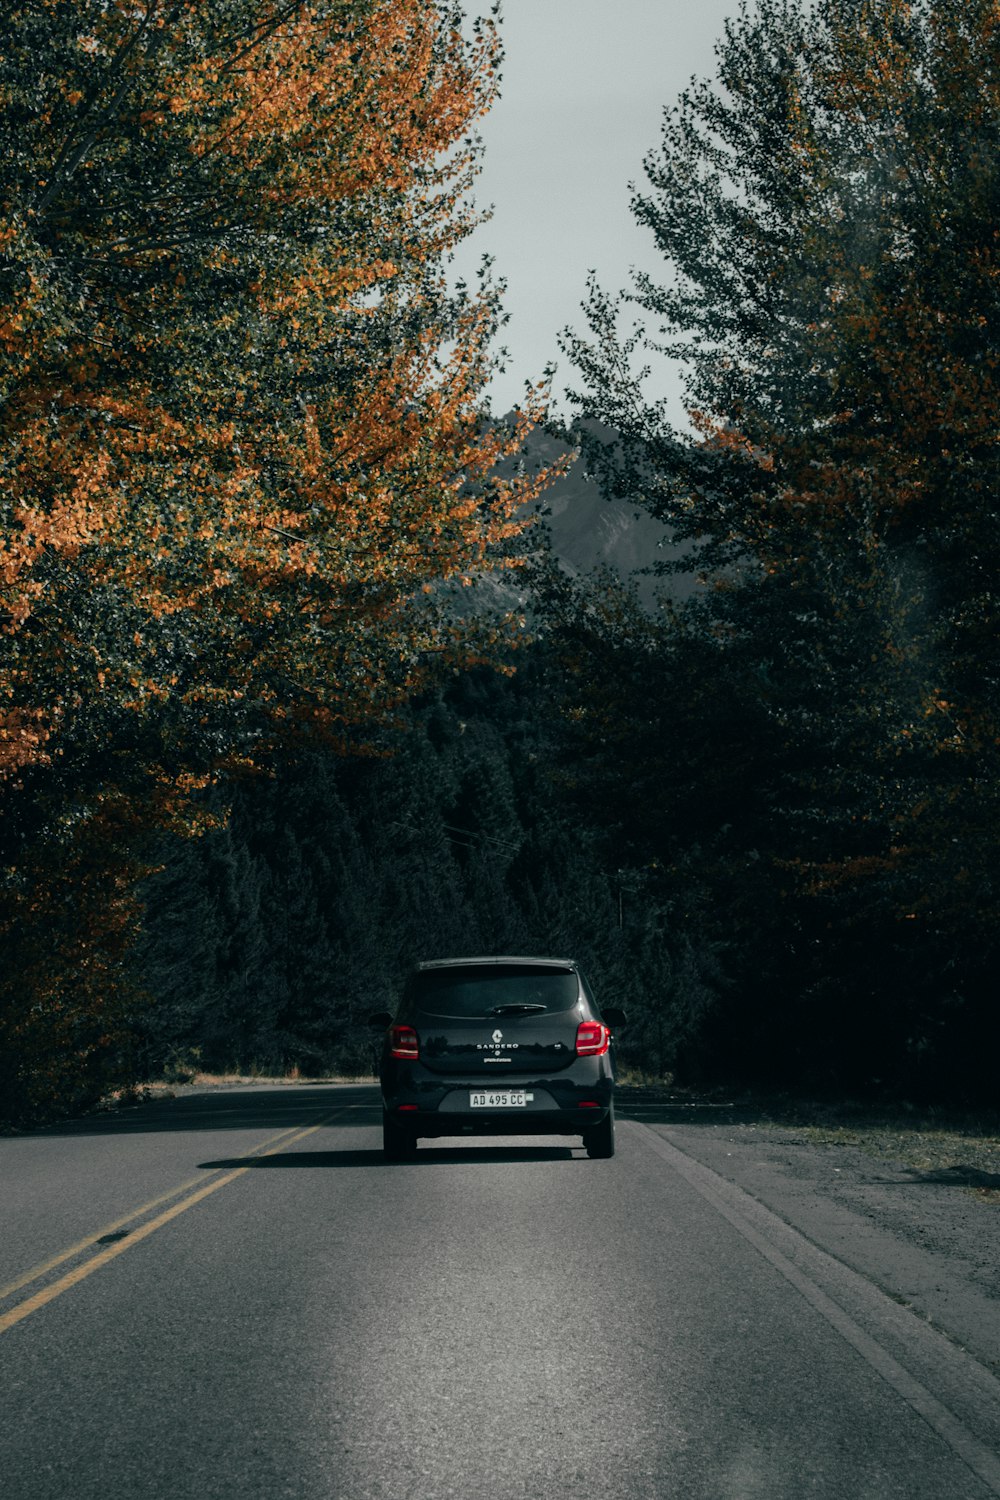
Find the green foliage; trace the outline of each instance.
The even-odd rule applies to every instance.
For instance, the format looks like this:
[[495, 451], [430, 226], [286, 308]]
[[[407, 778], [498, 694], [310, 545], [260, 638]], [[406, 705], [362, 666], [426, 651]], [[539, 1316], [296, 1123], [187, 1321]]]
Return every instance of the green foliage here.
[[[705, 580], [700, 598], [657, 625], [629, 626], [611, 606], [569, 609], [566, 650], [585, 650], [572, 706], [592, 780], [605, 786], [608, 837], [661, 863], [674, 917], [696, 949], [721, 953], [726, 984], [701, 1029], [701, 1049], [716, 1066], [839, 1085], [984, 1091], [999, 1020], [990, 992], [997, 934], [998, 646], [995, 413], [998, 397], [996, 238], [1000, 33], [987, 0], [868, 0], [762, 1], [730, 22], [718, 50], [718, 79], [693, 86], [670, 115], [632, 206], [670, 263], [665, 285], [641, 276], [630, 298], [656, 331], [618, 335], [621, 304], [592, 288], [589, 334], [567, 344], [586, 386], [578, 398], [589, 462], [613, 491], [640, 499], [694, 550]], [[626, 372], [639, 349], [686, 359], [694, 435], [678, 433]]]
[[[144, 919], [136, 976], [154, 999], [144, 1024], [143, 1065], [150, 1075], [186, 1056], [209, 1068], [320, 1073], [371, 1070], [372, 1054], [366, 1015], [395, 1005], [406, 972], [419, 958], [488, 952], [537, 952], [578, 957], [604, 1001], [626, 1004], [634, 1023], [621, 1039], [626, 1059], [668, 1067], [680, 1037], [670, 1004], [678, 983], [664, 968], [667, 950], [646, 889], [632, 888], [619, 912], [619, 872], [610, 868], [549, 766], [562, 754], [562, 733], [543, 652], [533, 647], [515, 679], [477, 672], [415, 706], [392, 756], [346, 761], [318, 751], [241, 790], [228, 825], [197, 840], [166, 845], [164, 865], [143, 887]], [[202, 910], [185, 953], [177, 914]]]
[[[475, 122], [492, 100], [499, 54], [495, 26], [485, 21], [466, 33], [446, 0], [178, 0], [44, 0], [4, 6], [0, 83], [0, 1041], [31, 1105], [53, 1048], [65, 1049], [67, 1005], [85, 1033], [97, 1008], [126, 1004], [111, 994], [131, 914], [129, 893], [159, 830], [196, 824], [205, 787], [267, 761], [291, 740], [354, 749], [448, 665], [482, 659], [519, 629], [516, 620], [483, 620], [447, 608], [441, 586], [501, 564], [534, 480], [499, 477], [497, 460], [519, 446], [521, 431], [483, 424], [480, 408], [499, 307], [489, 285], [448, 290], [442, 259], [476, 222], [463, 197], [476, 171]], [[63, 868], [85, 886], [65, 912], [73, 935], [41, 965], [22, 965], [22, 931], [44, 946], [46, 925], [64, 893]], [[91, 991], [78, 976], [102, 972]]]

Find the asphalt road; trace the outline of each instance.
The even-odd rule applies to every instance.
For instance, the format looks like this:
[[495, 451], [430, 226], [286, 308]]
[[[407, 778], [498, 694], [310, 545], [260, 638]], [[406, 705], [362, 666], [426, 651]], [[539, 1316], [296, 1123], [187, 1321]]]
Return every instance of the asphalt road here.
[[374, 1089], [297, 1087], [210, 1092], [0, 1142], [0, 1494], [7, 1500], [137, 1500], [163, 1496], [218, 1500], [477, 1500], [481, 1497], [627, 1500], [795, 1500], [812, 1495], [848, 1500], [975, 1500], [1000, 1495], [1000, 1411], [996, 1382], [952, 1344], [671, 1142], [670, 1126], [621, 1121], [616, 1159], [590, 1162], [572, 1140], [422, 1143], [415, 1163], [383, 1164]]

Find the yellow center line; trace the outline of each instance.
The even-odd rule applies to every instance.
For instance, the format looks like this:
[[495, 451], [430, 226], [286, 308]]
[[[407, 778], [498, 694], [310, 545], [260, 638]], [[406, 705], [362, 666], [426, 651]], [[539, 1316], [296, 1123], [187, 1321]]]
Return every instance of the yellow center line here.
[[[87, 1262], [0, 1316], [0, 1334], [50, 1302], [117, 1256], [208, 1196], [253, 1168], [253, 1163], [248, 1163], [206, 1183], [203, 1175], [192, 1179], [140, 1208], [34, 1269], [0, 1291], [0, 1296], [10, 1294], [97, 1242], [104, 1236], [199, 1183], [200, 1189], [91, 1258]], [[279, 1133], [246, 1155], [264, 1157], [279, 1153], [326, 1126], [341, 1111], [335, 1110], [314, 1125], [301, 1129], [294, 1127]]]
[[[14, 1280], [0, 1288], [0, 1301], [6, 1300], [10, 1295], [44, 1275], [132, 1221], [141, 1218], [154, 1209], [194, 1187], [206, 1183], [215, 1173], [202, 1173], [174, 1187], [118, 1219], [102, 1227], [63, 1251], [27, 1271]], [[272, 1137], [245, 1155], [256, 1155], [272, 1144], [300, 1128], [295, 1126]]]
[[[115, 1221], [104, 1226], [57, 1255], [25, 1272], [13, 1281], [0, 1288], [0, 1301], [6, 1300], [10, 1295], [44, 1275], [132, 1221], [142, 1217], [154, 1209], [187, 1191], [208, 1181], [214, 1173], [207, 1174], [203, 1172], [151, 1200]], [[295, 1133], [301, 1127], [293, 1126], [269, 1138], [245, 1154], [249, 1156], [265, 1152], [273, 1144]]]

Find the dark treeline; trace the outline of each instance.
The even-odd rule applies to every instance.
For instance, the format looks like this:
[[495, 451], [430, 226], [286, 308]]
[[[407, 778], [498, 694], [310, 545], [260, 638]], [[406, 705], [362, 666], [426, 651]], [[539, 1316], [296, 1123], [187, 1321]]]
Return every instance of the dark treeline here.
[[[388, 754], [348, 761], [319, 752], [239, 790], [227, 825], [199, 839], [171, 842], [161, 870], [149, 880], [138, 970], [153, 1002], [140, 1029], [143, 1069], [364, 1072], [372, 1062], [366, 1015], [394, 1003], [403, 974], [417, 958], [484, 952], [536, 952], [576, 957], [586, 966], [601, 997], [627, 1007], [631, 1023], [619, 1041], [625, 1063], [684, 1081], [970, 1101], [989, 1096], [997, 1033], [988, 914], [956, 876], [978, 853], [943, 838], [939, 860], [917, 865], [891, 857], [900, 790], [890, 797], [877, 745], [856, 743], [849, 771], [842, 766], [844, 705], [811, 701], [808, 669], [818, 643], [791, 630], [801, 601], [746, 584], [651, 613], [612, 575], [575, 584], [552, 572], [541, 591], [547, 620], [541, 640], [520, 653], [513, 677], [483, 669], [411, 709]], [[852, 685], [861, 622], [852, 621], [843, 659], [843, 690]]]
[[567, 748], [546, 651], [527, 649], [512, 678], [489, 670], [457, 677], [451, 689], [413, 707], [387, 754], [347, 760], [319, 751], [239, 789], [226, 824], [198, 839], [171, 840], [163, 849], [163, 865], [144, 885], [145, 914], [135, 976], [151, 1000], [137, 1034], [137, 1066], [145, 1076], [195, 1069], [317, 1073], [368, 1071], [372, 1063], [368, 1013], [394, 1005], [402, 977], [417, 958], [488, 952], [535, 952], [578, 957], [605, 996], [626, 995], [635, 1015], [628, 1053], [657, 1072], [673, 1063], [676, 1023], [662, 993], [674, 965], [685, 968], [685, 943], [663, 938], [632, 873], [608, 865], [609, 850], [566, 798], [571, 772], [559, 763]]

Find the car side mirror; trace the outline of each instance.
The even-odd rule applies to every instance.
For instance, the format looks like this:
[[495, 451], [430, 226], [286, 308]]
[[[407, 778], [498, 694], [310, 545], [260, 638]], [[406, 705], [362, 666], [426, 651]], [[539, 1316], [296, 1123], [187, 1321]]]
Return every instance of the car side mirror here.
[[607, 1024], [613, 1027], [624, 1027], [627, 1023], [627, 1017], [626, 1012], [622, 1008], [615, 1006], [601, 1007], [601, 1013], [602, 1017]]
[[367, 1021], [368, 1026], [379, 1029], [385, 1029], [392, 1023], [392, 1017], [390, 1013], [386, 1011], [372, 1013], [368, 1016]]

